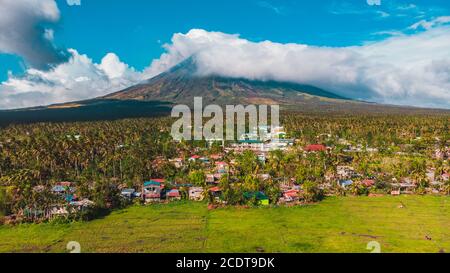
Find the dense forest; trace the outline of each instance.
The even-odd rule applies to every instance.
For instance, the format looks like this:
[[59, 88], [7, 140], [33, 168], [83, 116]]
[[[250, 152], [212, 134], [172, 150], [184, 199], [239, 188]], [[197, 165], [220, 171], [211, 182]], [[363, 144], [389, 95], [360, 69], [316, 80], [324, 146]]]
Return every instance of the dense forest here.
[[[175, 143], [170, 136], [170, 128], [174, 120], [168, 117], [107, 121], [52, 123], [39, 123], [24, 125], [10, 125], [0, 130], [0, 213], [5, 215], [22, 213], [31, 206], [35, 209], [44, 209], [60, 201], [50, 193], [50, 188], [60, 181], [70, 181], [76, 183], [77, 195], [92, 200], [100, 209], [110, 209], [124, 205], [119, 195], [119, 188], [131, 187], [139, 190], [143, 182], [152, 178], [165, 178], [172, 185], [190, 183], [205, 187], [204, 177], [209, 167], [197, 162], [188, 162], [188, 158], [194, 154], [206, 156], [224, 152], [219, 145], [208, 146], [204, 141]], [[242, 204], [247, 202], [241, 193], [263, 191], [274, 205], [280, 195], [279, 186], [280, 181], [292, 180], [302, 186], [304, 201], [315, 201], [327, 194], [346, 194], [339, 186], [328, 182], [326, 177], [335, 177], [339, 165], [350, 165], [364, 179], [374, 179], [377, 183], [373, 190], [388, 193], [390, 181], [410, 178], [417, 186], [416, 193], [425, 193], [431, 186], [426, 174], [431, 171], [436, 180], [444, 183], [438, 187], [441, 193], [450, 193], [450, 186], [445, 176], [449, 171], [448, 154], [450, 143], [449, 116], [444, 114], [436, 115], [346, 115], [330, 114], [325, 115], [288, 112], [281, 114], [281, 122], [291, 138], [295, 138], [295, 145], [287, 151], [272, 151], [264, 163], [252, 152], [225, 154], [223, 160], [231, 164], [232, 172], [219, 180], [223, 193], [223, 199], [229, 204]], [[323, 144], [329, 149], [318, 153], [306, 153], [303, 148], [310, 144]], [[368, 194], [369, 190], [356, 183], [348, 189], [347, 194]], [[172, 158], [181, 158], [188, 163], [179, 169], [171, 162]], [[270, 179], [260, 180], [261, 173], [270, 175]]]

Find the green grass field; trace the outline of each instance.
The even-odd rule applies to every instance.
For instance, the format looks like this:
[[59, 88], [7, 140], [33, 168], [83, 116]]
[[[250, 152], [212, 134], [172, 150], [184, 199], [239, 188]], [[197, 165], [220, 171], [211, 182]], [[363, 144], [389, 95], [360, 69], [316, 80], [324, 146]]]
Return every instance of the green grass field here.
[[[82, 252], [168, 252], [172, 253], [189, 252], [371, 252], [365, 248], [370, 241], [380, 242], [382, 252], [450, 252], [450, 198], [429, 196], [407, 196], [395, 197], [359, 197], [329, 198], [319, 204], [292, 208], [228, 208], [209, 211], [204, 203], [184, 202], [143, 207], [133, 207], [113, 213], [105, 218], [85, 223], [26, 225], [15, 227], [0, 226], [0, 252], [67, 252], [66, 246], [69, 241], [76, 241], [80, 243]], [[400, 209], [402, 203], [406, 206]]]

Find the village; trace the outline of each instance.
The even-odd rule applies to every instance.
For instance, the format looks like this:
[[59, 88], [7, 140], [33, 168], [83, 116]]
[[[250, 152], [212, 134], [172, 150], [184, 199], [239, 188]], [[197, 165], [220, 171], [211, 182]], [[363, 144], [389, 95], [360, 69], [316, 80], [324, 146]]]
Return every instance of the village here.
[[[220, 142], [216, 143], [210, 142], [203, 148], [195, 147], [189, 156], [170, 158], [159, 156], [151, 162], [155, 169], [170, 166], [175, 173], [188, 173], [183, 179], [166, 177], [152, 178], [132, 187], [118, 183], [116, 191], [123, 203], [153, 204], [184, 200], [199, 201], [207, 201], [211, 208], [228, 205], [250, 205], [255, 206], [286, 205], [290, 206], [306, 204], [319, 201], [325, 197], [350, 194], [371, 196], [413, 194], [450, 194], [448, 161], [450, 154], [449, 148], [435, 150], [432, 156], [441, 165], [439, 169], [424, 165], [416, 166], [415, 173], [398, 177], [381, 171], [375, 173], [367, 171], [363, 172], [352, 163], [354, 155], [361, 154], [368, 156], [379, 153], [378, 149], [359, 145], [352, 145], [341, 138], [337, 142], [341, 150], [337, 152], [336, 147], [316, 143], [300, 146], [295, 139], [289, 138], [283, 127], [270, 128], [266, 126], [262, 128], [254, 128], [253, 132], [241, 136], [238, 141], [231, 143]], [[95, 202], [78, 195], [77, 182], [56, 182], [51, 189], [40, 186], [33, 187], [34, 192], [43, 192], [49, 190], [53, 195], [55, 204], [45, 209], [26, 208], [22, 213], [31, 219], [51, 219], [85, 211], [95, 206]], [[269, 166], [285, 154], [291, 154], [318, 164], [309, 168], [297, 169], [294, 176], [283, 175], [283, 164], [289, 164], [280, 161], [275, 169]], [[337, 156], [338, 161], [327, 162]], [[402, 156], [401, 152], [396, 152], [396, 156]], [[264, 133], [257, 137], [257, 131]], [[113, 207], [112, 203], [107, 205]]]

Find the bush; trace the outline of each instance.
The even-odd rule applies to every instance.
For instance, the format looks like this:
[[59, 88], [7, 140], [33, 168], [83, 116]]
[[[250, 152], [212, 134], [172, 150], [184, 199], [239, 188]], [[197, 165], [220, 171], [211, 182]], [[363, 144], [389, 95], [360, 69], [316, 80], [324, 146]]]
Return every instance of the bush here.
[[8, 192], [6, 188], [2, 187], [0, 189], [0, 217], [9, 215], [11, 212], [11, 202], [12, 198], [10, 194]]
[[324, 198], [324, 194], [323, 190], [318, 187], [317, 184], [311, 181], [306, 181], [303, 185], [303, 194], [302, 196], [305, 202], [316, 202], [320, 201]]
[[357, 196], [366, 195], [366, 197], [369, 193], [369, 189], [365, 186], [360, 183], [353, 183], [350, 188], [350, 191], [353, 195]]

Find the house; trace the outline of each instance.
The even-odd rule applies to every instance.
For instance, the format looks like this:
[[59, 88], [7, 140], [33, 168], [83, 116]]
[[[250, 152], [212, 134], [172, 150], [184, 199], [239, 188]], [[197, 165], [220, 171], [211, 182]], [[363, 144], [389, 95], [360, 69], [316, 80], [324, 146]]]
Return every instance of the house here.
[[146, 185], [155, 185], [159, 184], [163, 189], [164, 187], [164, 185], [166, 181], [165, 179], [152, 179], [144, 183], [144, 187]]
[[202, 163], [207, 164], [210, 162], [210, 161], [208, 157], [200, 157], [199, 159]]
[[216, 161], [218, 162], [215, 162], [216, 167], [219, 169], [224, 169], [228, 168], [228, 164], [226, 162], [220, 161]]
[[78, 197], [76, 195], [69, 193], [65, 194], [64, 197], [65, 201], [70, 203], [71, 202], [77, 201], [78, 199]]
[[75, 201], [70, 203], [70, 206], [74, 207], [76, 209], [81, 210], [90, 207], [92, 207], [96, 204], [92, 201], [87, 199], [84, 199], [80, 201]]
[[327, 151], [327, 147], [323, 145], [319, 144], [311, 144], [313, 145], [309, 145], [305, 147], [305, 151], [308, 152], [323, 152]]
[[435, 169], [427, 169], [426, 176], [430, 183], [431, 182], [435, 182], [436, 178], [435, 173]]
[[50, 210], [50, 217], [54, 217], [65, 216], [69, 214], [69, 211], [68, 211], [66, 206], [53, 206]]
[[73, 183], [71, 182], [58, 182], [57, 185], [64, 187], [71, 187]]
[[62, 216], [66, 216], [70, 214], [71, 213], [76, 213], [95, 206], [94, 202], [88, 199], [84, 199], [80, 201], [73, 201], [68, 204], [70, 205], [55, 205], [50, 208], [45, 214], [48, 214], [48, 217], [52, 218]]
[[375, 185], [376, 181], [372, 179], [366, 179], [360, 182], [362, 183], [360, 184], [365, 185], [363, 186], [370, 188], [368, 187], [373, 187]]
[[194, 155], [190, 157], [189, 160], [190, 162], [194, 162], [200, 159], [201, 157], [197, 155]]
[[176, 159], [172, 159], [168, 161], [170, 162], [177, 168], [182, 168], [184, 164], [184, 162], [182, 158], [174, 158]]
[[283, 192], [282, 197], [281, 199], [280, 197], [280, 202], [291, 203], [289, 202], [294, 202], [299, 200], [299, 190], [291, 189]]
[[222, 191], [220, 187], [214, 187], [209, 189], [210, 194], [212, 195], [215, 200], [219, 201], [222, 195]]
[[167, 199], [171, 201], [176, 200], [181, 200], [181, 195], [178, 189], [173, 189], [169, 191], [166, 195]]
[[435, 181], [431, 182], [430, 181], [430, 185], [427, 189], [427, 193], [438, 194], [445, 189], [443, 189], [444, 184], [443, 182]]
[[450, 177], [450, 173], [444, 173], [442, 176], [442, 180], [445, 181], [449, 181]]
[[223, 157], [223, 155], [219, 154], [214, 154], [209, 157], [213, 160], [221, 160]]
[[122, 196], [128, 199], [131, 199], [135, 197], [135, 193], [136, 193], [135, 189], [131, 189], [132, 188], [128, 189], [123, 189], [121, 192], [121, 196]]
[[52, 192], [56, 194], [66, 194], [70, 193], [75, 192], [75, 188], [73, 187], [71, 182], [59, 182], [54, 186], [52, 188]]
[[241, 135], [240, 140], [258, 140], [264, 142], [279, 138], [281, 139], [286, 137], [286, 133], [284, 129], [284, 127], [278, 126], [279, 127], [274, 127], [266, 125], [260, 125], [257, 127], [253, 127], [251, 131], [249, 133]]
[[341, 178], [350, 178], [356, 175], [356, 172], [355, 172], [353, 167], [347, 166], [337, 166], [337, 175]]
[[228, 164], [225, 162], [220, 161], [215, 163], [217, 172], [220, 173], [227, 173], [228, 171]]
[[213, 175], [215, 180], [218, 181], [225, 175], [227, 174], [222, 172], [217, 172], [219, 173], [216, 173]]
[[440, 149], [436, 149], [434, 155], [435, 158], [438, 159], [444, 160], [449, 158], [450, 156], [450, 148], [446, 147], [448, 148]]
[[159, 192], [156, 190], [153, 192], [146, 192], [144, 195], [144, 199], [146, 203], [155, 202], [159, 202], [161, 199], [161, 192]]
[[176, 185], [175, 183], [175, 187], [178, 189], [183, 188], [189, 188], [193, 186], [192, 184], [182, 184], [178, 183]]
[[256, 131], [254, 131], [254, 132], [242, 134], [239, 138], [239, 142], [243, 142], [241, 143], [248, 142], [253, 142], [255, 141], [259, 143], [263, 142], [264, 141], [260, 140]]
[[202, 187], [193, 187], [189, 188], [189, 199], [195, 201], [202, 201], [204, 198], [204, 191]]
[[350, 186], [354, 183], [353, 182], [352, 180], [339, 180], [338, 183], [341, 187], [345, 189], [346, 188], [349, 186]]
[[396, 184], [392, 184], [393, 191], [392, 189], [391, 194], [391, 195], [410, 194], [412, 194], [414, 191], [416, 187], [416, 185], [411, 183], [400, 183]]
[[209, 184], [214, 184], [215, 182], [215, 178], [214, 174], [206, 174], [206, 183]]
[[163, 179], [153, 179], [144, 183], [143, 196], [145, 201], [148, 202], [157, 202], [161, 200], [161, 195], [163, 187], [164, 189], [164, 184], [165, 180]]
[[280, 188], [282, 191], [289, 190], [293, 188], [295, 184], [295, 179], [277, 178], [279, 179], [274, 179], [280, 181], [279, 184]]
[[279, 150], [285, 150], [294, 145], [294, 140], [288, 139], [272, 139], [267, 142], [259, 140], [245, 139], [239, 139], [238, 143], [234, 143], [225, 149], [227, 152], [231, 152], [240, 153], [244, 151], [252, 151], [258, 154], [264, 154], [270, 151]]

